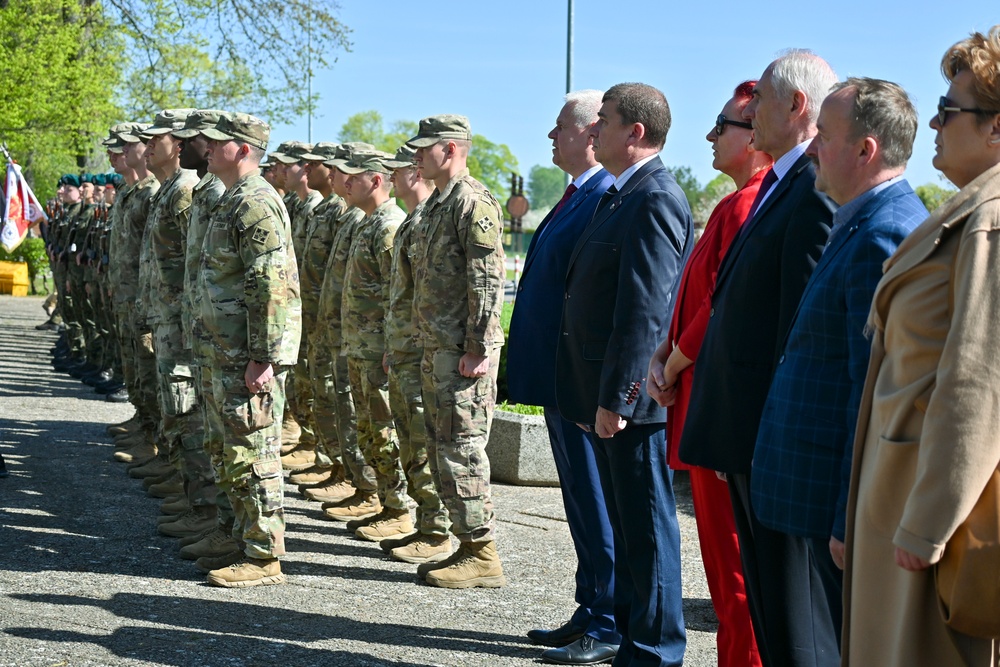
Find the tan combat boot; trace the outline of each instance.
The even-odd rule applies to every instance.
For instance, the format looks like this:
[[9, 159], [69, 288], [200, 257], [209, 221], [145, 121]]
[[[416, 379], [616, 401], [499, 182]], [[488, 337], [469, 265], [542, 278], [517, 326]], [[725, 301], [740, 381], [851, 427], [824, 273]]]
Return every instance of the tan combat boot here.
[[135, 479], [144, 479], [148, 477], [158, 477], [175, 470], [166, 457], [162, 456], [158, 456], [147, 463], [140, 465], [128, 468], [128, 476]]
[[285, 576], [281, 573], [280, 563], [277, 558], [265, 559], [245, 558], [238, 563], [209, 572], [207, 580], [210, 585], [231, 588], [240, 588], [261, 585], [280, 584], [285, 583]]
[[355, 487], [347, 480], [333, 481], [314, 487], [306, 489], [302, 492], [306, 499], [313, 501], [324, 503], [324, 509], [329, 505], [335, 505], [352, 496], [356, 491]]
[[196, 560], [195, 564], [196, 568], [205, 573], [222, 568], [226, 568], [243, 560], [247, 557], [239, 547], [229, 553], [215, 557], [202, 557]]
[[298, 445], [301, 435], [301, 428], [290, 411], [286, 410], [283, 415], [282, 427], [281, 432], [280, 439], [282, 451], [282, 455], [294, 450]]
[[141, 423], [138, 417], [138, 414], [135, 414], [127, 420], [118, 424], [108, 426], [106, 430], [107, 434], [113, 436], [124, 433], [137, 430], [141, 427]]
[[135, 463], [144, 462], [153, 459], [157, 454], [157, 446], [146, 438], [142, 442], [124, 450], [116, 451], [113, 456], [113, 460], [124, 463]]
[[169, 537], [183, 537], [204, 532], [212, 527], [217, 521], [216, 515], [217, 511], [215, 505], [192, 507], [189, 511], [172, 522], [158, 524], [158, 532]]
[[388, 552], [393, 559], [413, 564], [438, 563], [448, 558], [452, 553], [451, 541], [449, 535], [428, 535], [417, 533], [407, 543], [390, 548]]
[[315, 444], [309, 445], [300, 442], [298, 446], [291, 452], [285, 455], [281, 456], [282, 467], [286, 470], [293, 471], [304, 471], [314, 466], [316, 459]]
[[377, 493], [372, 493], [356, 491], [352, 496], [338, 504], [324, 509], [324, 516], [335, 521], [347, 521], [371, 516], [377, 514], [381, 509], [381, 503]]
[[184, 493], [183, 480], [180, 474], [177, 473], [162, 481], [151, 485], [147, 488], [147, 494], [153, 497], [162, 498], [166, 498], [172, 495], [180, 494]]
[[126, 449], [149, 439], [149, 435], [145, 432], [140, 430], [141, 431], [131, 432], [120, 437], [116, 437], [114, 440], [115, 449]]
[[483, 543], [463, 543], [456, 553], [461, 555], [446, 566], [428, 571], [424, 580], [431, 585], [444, 588], [459, 589], [475, 587], [497, 588], [507, 585], [496, 549], [495, 542], [491, 541]]
[[379, 518], [355, 530], [355, 535], [361, 539], [373, 542], [379, 542], [384, 539], [408, 535], [414, 533], [414, 528], [409, 510], [386, 507], [382, 511]]
[[187, 512], [191, 507], [189, 502], [184, 495], [178, 495], [176, 496], [168, 496], [161, 505], [161, 513], [166, 516], [171, 516], [175, 518]]
[[294, 472], [288, 477], [287, 482], [292, 485], [299, 485], [301, 490], [305, 487], [309, 487], [323, 483], [331, 479], [334, 474], [335, 466], [314, 466], [298, 472]]
[[204, 533], [200, 540], [182, 547], [179, 552], [181, 558], [189, 560], [197, 560], [201, 558], [214, 558], [226, 555], [239, 550], [239, 545], [229, 532], [217, 526], [211, 531]]
[[[142, 480], [142, 486], [148, 491], [149, 487], [155, 484], [170, 480], [176, 475], [179, 475], [179, 471], [172, 469], [159, 476], [147, 477]], [[167, 495], [173, 495], [172, 493]]]

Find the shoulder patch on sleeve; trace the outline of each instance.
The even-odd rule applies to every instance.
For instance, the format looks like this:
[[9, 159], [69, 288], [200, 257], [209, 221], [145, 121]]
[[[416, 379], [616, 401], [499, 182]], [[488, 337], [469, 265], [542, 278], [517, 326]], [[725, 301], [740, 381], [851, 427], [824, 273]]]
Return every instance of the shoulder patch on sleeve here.
[[472, 223], [469, 228], [468, 237], [470, 244], [490, 248], [495, 247], [498, 237], [503, 230], [502, 220], [496, 208], [487, 201], [478, 201], [472, 213]]

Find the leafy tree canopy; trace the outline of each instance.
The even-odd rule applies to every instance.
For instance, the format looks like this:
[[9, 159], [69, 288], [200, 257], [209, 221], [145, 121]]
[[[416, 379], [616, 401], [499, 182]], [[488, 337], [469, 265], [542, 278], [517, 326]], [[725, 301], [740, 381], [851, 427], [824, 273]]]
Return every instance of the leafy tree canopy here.
[[533, 210], [548, 210], [555, 206], [561, 199], [566, 186], [565, 173], [556, 166], [550, 166], [534, 165], [529, 172], [527, 191], [527, 195]]
[[943, 187], [933, 183], [929, 183], [914, 188], [915, 193], [929, 211], [933, 211], [955, 194], [956, 190], [949, 188]]

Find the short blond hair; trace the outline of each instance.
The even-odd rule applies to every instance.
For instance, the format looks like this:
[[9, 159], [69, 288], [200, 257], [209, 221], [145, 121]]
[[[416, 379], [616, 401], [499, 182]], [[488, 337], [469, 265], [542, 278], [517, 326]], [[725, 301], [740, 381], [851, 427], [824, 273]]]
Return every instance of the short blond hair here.
[[979, 115], [990, 116], [1000, 113], [1000, 25], [994, 25], [986, 36], [979, 32], [972, 32], [969, 37], [957, 43], [947, 50], [942, 59], [941, 68], [945, 79], [950, 83], [961, 71], [969, 71], [972, 76], [972, 93], [976, 101], [987, 112]]

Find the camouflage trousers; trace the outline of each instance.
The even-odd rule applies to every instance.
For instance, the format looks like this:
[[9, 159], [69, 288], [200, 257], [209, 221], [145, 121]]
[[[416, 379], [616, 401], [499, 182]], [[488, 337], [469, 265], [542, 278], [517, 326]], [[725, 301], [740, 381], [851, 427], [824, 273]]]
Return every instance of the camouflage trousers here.
[[204, 395], [204, 404], [209, 420], [221, 425], [222, 438], [209, 437], [210, 455], [218, 487], [226, 493], [234, 514], [233, 537], [244, 545], [244, 553], [251, 558], [273, 558], [285, 554], [284, 538], [285, 524], [283, 507], [284, 483], [280, 458], [280, 433], [285, 404], [285, 370], [279, 367], [266, 392], [251, 394], [245, 383], [245, 365], [220, 364], [224, 356], [220, 353], [212, 366], [202, 366], [203, 383], [212, 389]]
[[159, 429], [161, 418], [158, 394], [159, 390], [157, 375], [157, 365], [152, 334], [145, 322], [145, 317], [140, 317], [134, 304], [130, 302], [128, 314], [130, 322], [129, 337], [135, 363], [135, 386], [128, 388], [131, 402], [135, 405], [143, 424], [144, 429], [152, 433]]
[[417, 530], [426, 535], [448, 535], [450, 524], [448, 514], [439, 496], [429, 462], [421, 390], [420, 359], [393, 362], [389, 368], [388, 377], [390, 406], [399, 442], [399, 456], [401, 465], [406, 477], [408, 495], [416, 501]]
[[219, 412], [208, 408], [208, 397], [213, 396], [212, 374], [203, 370], [205, 365], [203, 360], [199, 360], [192, 368], [199, 391], [198, 411], [202, 420], [203, 434], [203, 446], [204, 454], [208, 459], [213, 481], [213, 488], [216, 494], [213, 503], [217, 508], [217, 524], [226, 534], [232, 534], [235, 521], [235, 515], [228, 496], [224, 490], [216, 483], [215, 466], [212, 459], [212, 452], [222, 452], [224, 448], [225, 434], [225, 428]]
[[129, 399], [134, 405], [137, 400], [132, 392], [136, 384], [136, 368], [135, 351], [130, 334], [131, 330], [131, 322], [129, 318], [127, 306], [123, 304], [115, 304], [115, 333], [118, 339], [118, 346], [120, 350], [120, 372], [124, 383], [129, 394]]
[[496, 382], [500, 351], [490, 354], [490, 371], [482, 378], [466, 378], [459, 373], [458, 364], [464, 352], [460, 347], [439, 349], [425, 348], [421, 366], [421, 378], [429, 462], [440, 497], [449, 514], [452, 532], [463, 542], [484, 542], [494, 539], [495, 523], [490, 483], [490, 464], [485, 451], [496, 400]]
[[380, 360], [372, 360], [349, 357], [347, 359], [357, 416], [358, 443], [367, 464], [375, 469], [379, 495], [384, 505], [396, 509], [409, 509], [409, 499], [406, 494], [406, 486], [399, 455], [399, 445], [389, 404], [388, 379]]
[[314, 400], [307, 359], [303, 350], [296, 365], [287, 372], [286, 389], [287, 404], [286, 409], [300, 426], [301, 432], [299, 442], [307, 447], [311, 447], [317, 443], [313, 413], [313, 406]]
[[199, 406], [199, 386], [196, 382], [190, 359], [183, 345], [180, 324], [155, 324], [155, 345], [163, 435], [168, 448], [170, 461], [182, 474], [185, 494], [192, 506], [210, 506], [215, 504], [216, 491], [212, 466], [204, 445], [205, 438], [204, 421]]
[[369, 493], [377, 491], [375, 470], [367, 464], [358, 444], [358, 438], [355, 406], [350, 384], [347, 358], [340, 354], [340, 348], [333, 348], [332, 356], [329, 348], [319, 345], [310, 345], [308, 349], [310, 370], [314, 396], [313, 412], [318, 438], [317, 457], [321, 464], [329, 465], [338, 460], [344, 465], [347, 477], [358, 490]]

